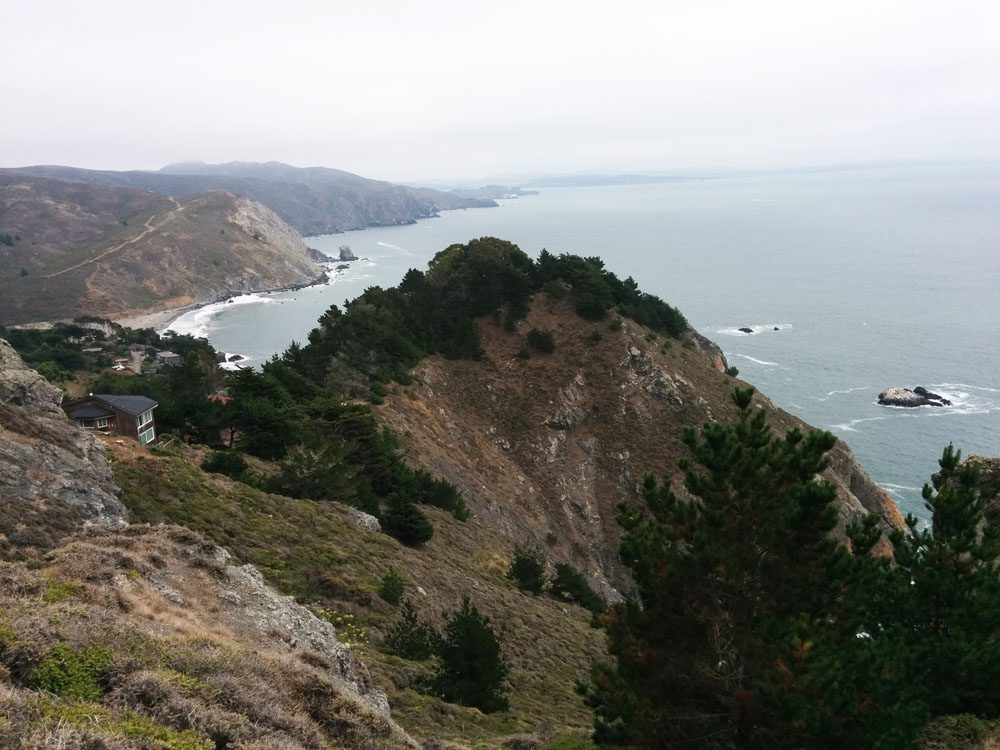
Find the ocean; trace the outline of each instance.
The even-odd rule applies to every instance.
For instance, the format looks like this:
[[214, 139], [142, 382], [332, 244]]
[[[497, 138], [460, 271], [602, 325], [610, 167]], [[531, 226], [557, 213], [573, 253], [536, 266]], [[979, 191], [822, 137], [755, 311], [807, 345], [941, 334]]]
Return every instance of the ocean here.
[[[965, 454], [1000, 455], [1000, 166], [937, 166], [875, 168], [691, 181], [649, 185], [543, 189], [539, 195], [500, 201], [500, 208], [454, 211], [411, 225], [308, 238], [306, 243], [331, 254], [346, 243], [360, 259], [326, 285], [271, 295], [251, 295], [190, 312], [170, 325], [174, 330], [206, 336], [219, 349], [248, 357], [248, 364], [260, 363], [296, 340], [302, 342], [328, 305], [341, 304], [372, 285], [394, 286], [409, 267], [423, 268], [433, 255], [450, 244], [485, 235], [508, 239], [533, 256], [542, 250], [600, 256], [610, 270], [679, 307], [694, 327], [717, 342], [743, 378], [791, 413], [846, 440], [871, 476], [892, 494], [904, 511], [927, 519], [920, 492], [949, 441]], [[922, 385], [953, 400], [953, 407], [888, 408], [876, 405], [878, 393], [888, 387]]]

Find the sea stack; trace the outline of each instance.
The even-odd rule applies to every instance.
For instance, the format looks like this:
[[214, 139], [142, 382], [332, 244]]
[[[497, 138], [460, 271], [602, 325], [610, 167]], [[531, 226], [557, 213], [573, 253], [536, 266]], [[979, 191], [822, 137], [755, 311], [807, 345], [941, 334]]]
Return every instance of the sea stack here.
[[920, 385], [912, 389], [897, 387], [890, 388], [880, 393], [877, 400], [880, 405], [909, 407], [928, 406], [952, 406], [951, 401], [938, 394], [929, 391]]

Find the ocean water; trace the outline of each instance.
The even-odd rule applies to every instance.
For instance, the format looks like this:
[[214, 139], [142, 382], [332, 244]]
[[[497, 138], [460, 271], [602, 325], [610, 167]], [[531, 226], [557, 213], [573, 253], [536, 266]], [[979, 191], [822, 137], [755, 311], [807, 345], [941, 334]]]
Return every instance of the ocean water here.
[[[919, 491], [949, 441], [964, 452], [1000, 456], [1000, 165], [973, 167], [899, 167], [777, 176], [731, 178], [654, 185], [545, 189], [539, 195], [504, 201], [499, 208], [455, 211], [412, 225], [309, 238], [310, 245], [334, 254], [339, 245], [348, 244], [361, 259], [329, 284], [293, 292], [252, 296], [187, 314], [171, 327], [206, 336], [220, 349], [249, 356], [251, 365], [281, 351], [293, 340], [302, 341], [327, 307], [358, 295], [368, 286], [396, 284], [409, 267], [423, 268], [435, 253], [452, 243], [490, 235], [507, 238], [532, 255], [542, 250], [602, 256], [608, 268], [679, 307], [695, 327], [718, 343], [744, 379], [811, 424], [831, 430], [853, 448], [863, 467], [909, 512], [926, 517]], [[905, 409], [877, 406], [877, 394], [886, 387], [923, 385], [953, 400], [954, 407]]]

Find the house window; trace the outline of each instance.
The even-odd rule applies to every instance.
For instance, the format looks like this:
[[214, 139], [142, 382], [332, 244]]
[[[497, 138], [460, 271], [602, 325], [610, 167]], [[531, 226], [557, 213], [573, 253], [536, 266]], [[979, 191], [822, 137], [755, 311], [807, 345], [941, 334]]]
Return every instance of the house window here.
[[102, 428], [107, 428], [109, 423], [106, 417], [97, 418], [95, 422], [95, 427], [99, 429]]
[[148, 410], [140, 415], [138, 419], [138, 428], [141, 429], [152, 421], [152, 410]]
[[139, 441], [143, 444], [147, 444], [151, 442], [155, 439], [155, 429], [152, 427], [144, 431], [139, 434]]

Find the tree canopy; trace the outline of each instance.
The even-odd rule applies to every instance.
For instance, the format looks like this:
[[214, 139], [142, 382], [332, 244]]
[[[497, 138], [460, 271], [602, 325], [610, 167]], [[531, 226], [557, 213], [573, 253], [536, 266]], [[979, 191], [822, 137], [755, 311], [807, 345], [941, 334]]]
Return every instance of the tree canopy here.
[[621, 556], [636, 580], [637, 596], [606, 615], [612, 663], [595, 665], [585, 699], [595, 710], [595, 738], [602, 742], [652, 748], [909, 748], [932, 717], [965, 712], [988, 718], [1000, 715], [1000, 687], [995, 680], [1000, 652], [1000, 605], [996, 532], [981, 529], [983, 502], [972, 471], [959, 469], [958, 454], [949, 447], [942, 458], [938, 489], [925, 488], [925, 500], [935, 519], [927, 530], [910, 516], [907, 531], [892, 533], [893, 559], [872, 553], [882, 533], [874, 516], [849, 528], [852, 551], [834, 538], [836, 489], [819, 477], [835, 439], [827, 432], [774, 434], [752, 400], [752, 390], [738, 390], [733, 394], [740, 411], [736, 424], [712, 423], [684, 435], [693, 457], [683, 464], [688, 499], [679, 499], [670, 486], [647, 475], [643, 487], [644, 507], [621, 505]]

